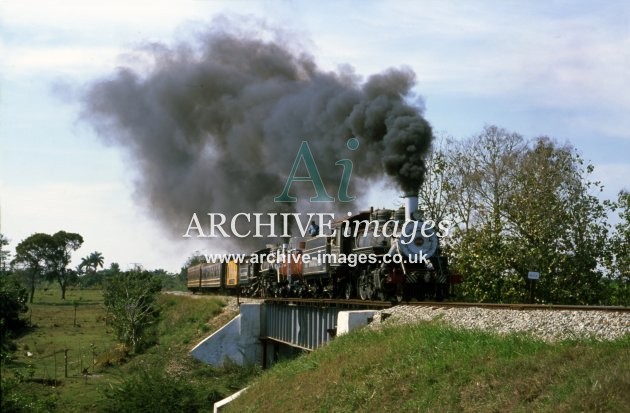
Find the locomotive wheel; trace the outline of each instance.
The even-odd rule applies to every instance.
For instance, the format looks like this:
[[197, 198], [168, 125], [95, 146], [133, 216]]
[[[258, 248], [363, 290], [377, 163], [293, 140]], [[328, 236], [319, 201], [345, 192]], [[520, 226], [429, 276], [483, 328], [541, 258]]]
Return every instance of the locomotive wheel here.
[[390, 294], [389, 290], [385, 284], [384, 280], [380, 276], [379, 272], [374, 271], [370, 277], [373, 281], [374, 289], [373, 296], [374, 294], [376, 300], [383, 301], [389, 298]]
[[358, 290], [359, 296], [362, 300], [371, 300], [373, 296], [374, 292], [372, 283], [368, 274], [363, 273], [359, 278], [358, 286]]
[[402, 286], [398, 286], [396, 290], [396, 292], [393, 296], [391, 301], [392, 301], [393, 304], [397, 304], [402, 302], [404, 298], [404, 289]]
[[355, 293], [355, 289], [352, 280], [348, 280], [345, 282], [344, 291], [344, 295], [345, 299], [352, 299]]

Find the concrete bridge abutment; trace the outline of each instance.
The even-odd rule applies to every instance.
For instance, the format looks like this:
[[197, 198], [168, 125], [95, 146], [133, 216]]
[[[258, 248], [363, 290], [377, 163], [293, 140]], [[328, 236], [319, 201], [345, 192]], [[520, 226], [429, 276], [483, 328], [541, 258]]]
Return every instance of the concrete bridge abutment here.
[[240, 314], [194, 347], [190, 352], [191, 356], [207, 364], [220, 366], [227, 362], [243, 365], [260, 364], [264, 368], [281, 359], [290, 358], [304, 351], [311, 351], [327, 343], [336, 336], [345, 334], [357, 328], [366, 326], [377, 310], [344, 310], [340, 308], [330, 307], [305, 306], [285, 303], [243, 303], [240, 307]]

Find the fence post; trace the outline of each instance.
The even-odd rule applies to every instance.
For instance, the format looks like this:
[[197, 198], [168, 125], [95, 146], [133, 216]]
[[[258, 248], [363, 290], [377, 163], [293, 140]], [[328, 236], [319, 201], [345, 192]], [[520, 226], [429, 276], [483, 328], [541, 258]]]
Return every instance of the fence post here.
[[64, 377], [67, 378], [68, 378], [68, 350], [66, 347], [64, 350]]
[[92, 355], [92, 367], [94, 373], [94, 371], [96, 362], [95, 361], [96, 352], [94, 344], [90, 344]]

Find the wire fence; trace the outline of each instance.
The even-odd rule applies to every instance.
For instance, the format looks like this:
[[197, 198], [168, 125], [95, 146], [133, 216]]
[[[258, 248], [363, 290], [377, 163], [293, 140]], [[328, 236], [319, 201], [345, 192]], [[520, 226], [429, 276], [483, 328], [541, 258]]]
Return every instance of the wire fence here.
[[45, 354], [36, 354], [26, 351], [27, 358], [25, 361], [26, 369], [22, 369], [20, 374], [30, 381], [41, 382], [51, 384], [59, 384], [63, 379], [74, 378], [83, 378], [86, 380], [92, 375], [98, 373], [103, 366], [107, 362], [110, 349], [100, 349], [94, 345], [90, 345], [89, 347], [77, 349], [64, 348], [58, 349], [54, 349], [51, 353]]

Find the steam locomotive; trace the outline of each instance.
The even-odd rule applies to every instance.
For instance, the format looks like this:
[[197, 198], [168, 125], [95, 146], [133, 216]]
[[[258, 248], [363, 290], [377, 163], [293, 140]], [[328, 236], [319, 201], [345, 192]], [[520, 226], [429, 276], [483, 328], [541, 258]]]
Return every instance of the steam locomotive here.
[[227, 262], [205, 263], [192, 266], [188, 269], [188, 289], [194, 292], [203, 291], [238, 291], [241, 295], [255, 297], [313, 297], [395, 301], [430, 298], [441, 300], [447, 294], [449, 274], [446, 256], [442, 255], [436, 229], [427, 226], [420, 216], [417, 197], [409, 196], [406, 200], [406, 206], [397, 210], [385, 209], [367, 211], [331, 223], [332, 235], [321, 235], [301, 241], [297, 240], [279, 246], [269, 245], [238, 260], [232, 259]]

